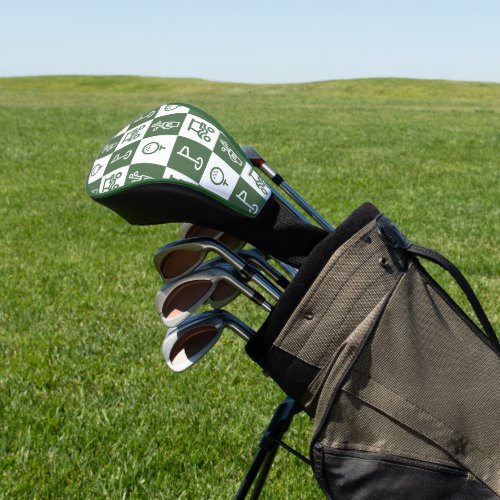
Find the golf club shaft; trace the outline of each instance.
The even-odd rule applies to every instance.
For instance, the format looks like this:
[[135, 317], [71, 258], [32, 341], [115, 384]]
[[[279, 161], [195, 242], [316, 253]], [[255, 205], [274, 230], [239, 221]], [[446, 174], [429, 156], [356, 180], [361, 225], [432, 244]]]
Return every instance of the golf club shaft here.
[[258, 305], [264, 308], [268, 312], [272, 312], [273, 306], [259, 293], [252, 288], [236, 279], [230, 283], [253, 302]]
[[249, 146], [242, 146], [243, 151], [254, 167], [258, 168], [261, 171], [275, 184], [280, 187], [307, 213], [324, 229], [328, 231], [332, 231], [335, 228], [329, 223], [287, 183], [283, 177], [269, 165], [253, 147]]
[[228, 319], [230, 313], [227, 313], [227, 311], [223, 311], [226, 324], [226, 326], [232, 330], [244, 340], [247, 342], [252, 339], [255, 335], [255, 331], [254, 331], [247, 325], [242, 321], [234, 315], [230, 315], [232, 319]]
[[[183, 223], [181, 227], [180, 236], [183, 239], [189, 238], [195, 236], [202, 236], [213, 237], [214, 230], [210, 228], [190, 223]], [[283, 262], [276, 258], [273, 258], [274, 262], [285, 271], [289, 278], [294, 278], [297, 273], [297, 269]], [[230, 234], [221, 232], [215, 239], [222, 242], [224, 236]], [[246, 242], [241, 241], [239, 245], [237, 245], [240, 249], [245, 246]], [[238, 249], [234, 250], [238, 252]], [[280, 273], [276, 270], [277, 273]]]
[[283, 276], [280, 272], [271, 265], [259, 251], [258, 249], [252, 249], [250, 250], [246, 250], [240, 251], [240, 255], [241, 255], [247, 260], [251, 263], [258, 267], [266, 275], [280, 286], [280, 287], [285, 288], [289, 285], [289, 280]]
[[281, 296], [282, 292], [257, 271], [255, 271], [250, 278], [251, 280], [255, 282], [264, 290], [272, 296], [275, 300], [279, 300]]
[[[279, 186], [301, 207], [324, 229], [328, 231], [331, 231], [335, 228], [330, 224], [297, 193], [286, 181], [282, 180], [281, 184], [275, 183]], [[268, 165], [266, 162], [264, 165]]]
[[285, 271], [292, 280], [297, 274], [298, 270], [294, 267], [287, 264], [277, 259], [272, 258], [277, 264], [279, 266]]

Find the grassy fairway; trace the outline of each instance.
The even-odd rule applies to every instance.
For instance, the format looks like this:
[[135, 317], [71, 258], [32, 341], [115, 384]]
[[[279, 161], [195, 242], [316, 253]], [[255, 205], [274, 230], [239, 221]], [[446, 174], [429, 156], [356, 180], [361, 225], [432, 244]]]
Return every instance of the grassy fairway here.
[[[84, 180], [95, 156], [113, 133], [140, 113], [162, 103], [179, 100], [194, 104], [216, 117], [241, 143], [254, 145], [326, 218], [337, 224], [364, 201], [373, 201], [415, 241], [441, 251], [461, 268], [475, 288], [497, 330], [500, 322], [496, 304], [500, 288], [498, 264], [500, 143], [500, 85], [408, 80], [358, 80], [295, 85], [240, 85], [191, 80], [120, 77], [61, 77], [51, 78], [0, 79], [0, 225], [2, 240], [0, 251], [0, 497], [94, 497], [231, 498], [251, 461], [258, 439], [283, 394], [244, 354], [241, 341], [229, 333], [195, 368], [178, 376], [166, 369], [159, 349], [165, 333], [152, 303], [160, 283], [150, 262], [155, 249], [176, 237], [177, 226], [133, 227], [84, 195]], [[265, 490], [264, 498], [316, 498], [321, 495], [309, 469], [291, 455], [280, 451]], [[312, 424], [303, 416], [297, 416], [286, 440], [306, 453]], [[263, 317], [242, 298], [229, 309], [256, 327]], [[450, 280], [438, 273], [447, 288]]]

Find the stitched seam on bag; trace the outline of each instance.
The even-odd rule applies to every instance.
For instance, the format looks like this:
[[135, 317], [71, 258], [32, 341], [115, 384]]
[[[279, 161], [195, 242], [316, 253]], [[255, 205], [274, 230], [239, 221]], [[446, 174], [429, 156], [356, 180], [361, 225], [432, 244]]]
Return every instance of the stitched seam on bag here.
[[[338, 289], [335, 295], [332, 296], [329, 302], [325, 302], [325, 311], [328, 311], [337, 298], [340, 293], [349, 285], [349, 280], [344, 280], [344, 282]], [[357, 272], [361, 268], [369, 261], [373, 258], [373, 256], [380, 252], [380, 248], [375, 248], [373, 251], [367, 254], [365, 259], [359, 263], [359, 265], [352, 269], [351, 273], [353, 274]], [[335, 262], [335, 264], [324, 277], [323, 281], [330, 275], [332, 271], [335, 271], [335, 267], [341, 266], [343, 264], [343, 260], [340, 259]], [[305, 310], [309, 304], [314, 300], [317, 300], [316, 297], [310, 296], [308, 302], [304, 304]], [[324, 319], [324, 315], [320, 320], [315, 326], [316, 328]], [[344, 259], [350, 256], [350, 254], [345, 254], [341, 257]]]
[[[315, 292], [323, 283], [329, 276], [332, 270], [341, 265], [346, 258], [349, 257], [356, 248], [362, 244], [362, 238], [357, 238], [352, 245], [345, 245], [348, 247], [343, 249], [343, 251], [338, 253], [338, 255], [333, 254], [333, 263], [331, 258], [330, 260], [331, 264], [328, 268], [328, 263], [325, 267], [325, 272], [318, 281], [318, 285], [314, 289]], [[312, 294], [303, 305], [308, 306], [314, 298]], [[364, 262], [370, 258], [373, 254], [377, 253], [377, 249], [375, 249]], [[358, 270], [362, 264], [361, 264], [353, 270]]]
[[317, 449], [314, 453], [320, 456], [315, 459], [315, 475], [316, 479], [321, 487], [332, 497], [331, 489], [329, 484], [326, 480], [327, 476], [324, 467], [325, 467], [325, 463], [323, 450]]
[[[321, 317], [318, 322], [310, 325], [309, 331], [311, 332], [307, 337], [304, 335], [305, 342], [304, 343], [304, 347], [297, 353], [293, 353], [294, 356], [301, 353], [306, 347], [307, 342], [321, 323], [325, 320], [325, 314], [329, 310], [339, 294], [348, 286], [348, 282], [344, 280], [344, 282], [330, 300], [324, 304], [325, 313], [321, 315]], [[297, 306], [296, 311], [302, 310], [306, 310], [310, 304], [318, 299], [316, 295], [318, 287], [317, 287], [312, 291], [312, 295], [305, 301]], [[359, 265], [352, 270], [352, 274], [356, 272], [362, 267], [375, 255], [380, 251], [380, 249], [376, 249], [368, 255]], [[332, 266], [324, 276], [318, 286], [323, 285], [323, 281], [329, 276], [331, 272], [335, 272], [335, 267], [343, 265], [343, 259], [339, 259], [334, 262]], [[281, 345], [289, 335], [289, 333], [285, 335], [280, 334], [275, 341], [274, 345], [282, 348]], [[350, 254], [345, 254], [341, 257], [344, 258], [349, 257]], [[294, 321], [302, 319], [299, 315]], [[288, 323], [285, 328], [289, 332]]]
[[[333, 392], [338, 394], [339, 385], [345, 383], [348, 369], [353, 368], [356, 362], [359, 358], [361, 352], [365, 347], [368, 340], [373, 334], [382, 315], [386, 309], [394, 294], [399, 287], [404, 278], [409, 274], [407, 273], [400, 272], [396, 277], [395, 282], [380, 301], [375, 306], [370, 313], [381, 305], [381, 309], [374, 317], [363, 337], [358, 347], [351, 358], [345, 360], [336, 372], [338, 373], [341, 371], [346, 372], [340, 377], [340, 381], [336, 384]], [[330, 397], [327, 406], [323, 411], [322, 419], [322, 423], [318, 425], [317, 420], [315, 426], [315, 431], [313, 431], [313, 437], [315, 440], [319, 436], [335, 398]], [[330, 362], [324, 378], [322, 388], [326, 385], [329, 378], [331, 376], [333, 361]], [[315, 400], [316, 410], [317, 412], [321, 399], [322, 391], [318, 391], [318, 398], [308, 398], [311, 403]], [[361, 321], [356, 328], [362, 323]]]
[[[342, 328], [347, 320], [351, 312], [356, 305], [360, 298], [366, 295], [372, 288], [380, 283], [383, 279], [387, 277], [387, 272], [383, 271], [365, 288], [361, 290], [359, 294], [352, 302], [351, 306], [347, 312], [346, 312], [342, 321], [337, 327], [338, 331], [342, 331]], [[382, 299], [386, 296], [390, 289], [390, 285], [391, 285], [398, 279], [399, 273], [395, 277], [394, 281], [388, 283], [389, 288], [375, 305], [376, 308]], [[320, 365], [324, 361], [325, 357], [328, 353], [324, 352], [320, 359]], [[357, 324], [354, 330], [363, 322], [364, 318]], [[372, 308], [370, 312], [373, 310]]]
[[[335, 295], [333, 295], [327, 303], [325, 300], [325, 309], [318, 322], [313, 327], [315, 332], [327, 321], [329, 321], [329, 317], [328, 313], [331, 309], [340, 294], [344, 291], [346, 287], [350, 286], [351, 277], [340, 286]], [[353, 275], [359, 271], [363, 267], [376, 255], [386, 251], [385, 246], [380, 246], [374, 245], [373, 249], [359, 265], [352, 269], [351, 274]], [[312, 335], [311, 333], [308, 337], [304, 346], [299, 352], [300, 355], [308, 346], [306, 345]], [[364, 288], [362, 288], [361, 291], [356, 300], [363, 296]], [[394, 280], [397, 281], [400, 273], [394, 275]], [[352, 299], [352, 305], [350, 309], [354, 306], [356, 301]], [[348, 314], [344, 314], [343, 322], [347, 318]], [[375, 278], [371, 285], [376, 282], [378, 278]], [[378, 270], [378, 265], [373, 267]], [[380, 275], [384, 276], [385, 272]], [[359, 326], [359, 322], [355, 327]]]
[[[381, 315], [388, 305], [392, 297], [402, 281], [404, 276], [400, 276], [399, 278], [387, 295], [381, 302], [382, 306], [381, 314], [377, 315], [377, 319], [370, 327], [363, 337], [361, 344], [361, 347], [355, 355], [353, 359], [350, 360], [343, 375], [336, 381], [331, 393], [327, 397], [323, 407], [320, 406], [322, 399], [323, 390], [320, 394], [316, 406], [316, 415], [311, 444], [319, 441], [319, 437], [323, 431], [325, 427], [326, 420], [338, 395], [339, 391], [341, 385], [345, 384], [349, 368], [351, 369], [351, 371], [370, 338], [372, 337], [380, 319]], [[318, 408], [322, 408], [321, 418], [317, 419]], [[328, 375], [325, 379], [325, 386], [328, 380]]]

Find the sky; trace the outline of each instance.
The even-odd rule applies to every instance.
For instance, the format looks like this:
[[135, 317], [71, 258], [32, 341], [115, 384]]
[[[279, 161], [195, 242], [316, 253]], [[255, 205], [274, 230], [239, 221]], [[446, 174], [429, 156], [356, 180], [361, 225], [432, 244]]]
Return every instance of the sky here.
[[5, 2], [0, 13], [0, 77], [13, 76], [68, 74], [162, 76], [167, 77], [190, 77], [221, 81], [256, 83], [283, 83], [371, 77], [398, 77], [500, 82], [500, 0], [398, 0], [345, 0], [261, 1], [194, 0], [132, 1], [128, 0], [44, 1], [26, 0], [22, 2]]

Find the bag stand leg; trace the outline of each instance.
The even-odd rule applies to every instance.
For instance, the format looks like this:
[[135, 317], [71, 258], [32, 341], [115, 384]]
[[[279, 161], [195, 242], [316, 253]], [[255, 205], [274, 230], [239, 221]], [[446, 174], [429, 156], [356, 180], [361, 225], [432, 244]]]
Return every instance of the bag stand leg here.
[[259, 497], [280, 444], [283, 436], [289, 428], [294, 416], [302, 410], [300, 406], [292, 399], [287, 397], [277, 408], [270, 422], [267, 427], [259, 444], [259, 449], [234, 499], [239, 500], [245, 499], [255, 481], [251, 499], [256, 499]]

